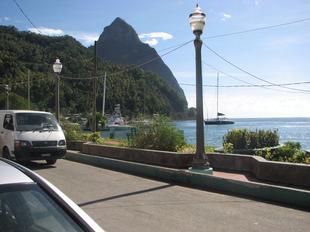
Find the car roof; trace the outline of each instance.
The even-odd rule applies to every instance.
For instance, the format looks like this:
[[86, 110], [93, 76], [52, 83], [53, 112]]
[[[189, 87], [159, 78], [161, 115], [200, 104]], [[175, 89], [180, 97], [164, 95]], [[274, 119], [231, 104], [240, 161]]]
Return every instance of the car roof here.
[[0, 185], [9, 184], [28, 183], [32, 183], [35, 182], [31, 179], [29, 177], [19, 170], [11, 165], [1, 160], [0, 161]]

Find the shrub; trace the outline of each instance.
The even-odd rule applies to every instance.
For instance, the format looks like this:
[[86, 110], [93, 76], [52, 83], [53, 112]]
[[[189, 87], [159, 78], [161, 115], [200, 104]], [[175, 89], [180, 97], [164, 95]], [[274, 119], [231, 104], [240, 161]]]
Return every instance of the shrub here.
[[271, 131], [273, 130], [266, 130], [250, 131], [246, 129], [234, 129], [230, 131], [223, 137], [223, 146], [230, 143], [232, 144], [234, 149], [251, 149], [269, 147], [277, 146], [279, 143], [279, 135], [277, 130]]
[[277, 130], [259, 130], [259, 131], [255, 133], [259, 134], [257, 136], [257, 147], [255, 148], [273, 147], [278, 145], [279, 143], [279, 135]]
[[269, 149], [257, 151], [256, 154], [257, 155], [261, 156], [268, 160], [274, 161], [289, 162], [300, 163], [304, 163], [309, 164], [310, 162], [310, 155], [306, 153], [307, 152], [301, 150], [301, 144], [297, 142], [293, 142], [289, 141], [289, 142], [284, 143], [284, 145], [278, 148], [273, 150]]
[[233, 153], [234, 148], [232, 143], [224, 143], [223, 147], [224, 153]]
[[233, 129], [226, 134], [223, 139], [224, 141], [223, 145], [226, 144], [230, 143], [233, 144], [233, 148], [236, 149], [245, 149], [247, 146], [247, 141], [246, 137], [247, 131], [246, 129]]
[[63, 122], [62, 128], [63, 128], [66, 140], [83, 140], [83, 138], [82, 133], [83, 133], [81, 128], [80, 125], [74, 123], [70, 123], [66, 122], [64, 124]]
[[99, 139], [101, 138], [100, 133], [101, 132], [94, 132], [88, 135], [88, 140], [95, 143], [98, 143]]
[[185, 145], [185, 138], [181, 130], [175, 128], [171, 124], [168, 118], [161, 116], [156, 116], [151, 122], [149, 126], [145, 126], [144, 123], [139, 123], [135, 125], [136, 129], [136, 134], [130, 139], [129, 144], [131, 147], [147, 149], [159, 150], [172, 151], [176, 151]]

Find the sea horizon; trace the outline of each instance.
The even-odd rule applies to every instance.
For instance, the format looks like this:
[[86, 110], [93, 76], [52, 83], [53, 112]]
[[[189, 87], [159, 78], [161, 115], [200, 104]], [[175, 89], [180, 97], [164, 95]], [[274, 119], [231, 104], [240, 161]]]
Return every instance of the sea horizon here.
[[[276, 118], [230, 118], [236, 123], [227, 125], [205, 125], [205, 145], [208, 145], [218, 147], [222, 147], [223, 137], [229, 130], [243, 128], [248, 129], [253, 131], [258, 130], [277, 130], [279, 134], [280, 140], [280, 144], [288, 141], [299, 142], [304, 150], [310, 149], [310, 117], [280, 117]], [[177, 120], [179, 121], [174, 121], [174, 125], [179, 129], [183, 131], [185, 137], [187, 142], [191, 144], [196, 144], [196, 120]]]

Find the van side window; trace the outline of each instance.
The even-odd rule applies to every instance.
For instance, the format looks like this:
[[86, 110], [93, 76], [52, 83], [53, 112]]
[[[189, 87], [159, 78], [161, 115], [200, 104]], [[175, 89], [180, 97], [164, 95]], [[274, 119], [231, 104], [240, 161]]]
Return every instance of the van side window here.
[[13, 120], [13, 116], [9, 114], [6, 114], [4, 118], [3, 127], [4, 128], [8, 130], [14, 130]]

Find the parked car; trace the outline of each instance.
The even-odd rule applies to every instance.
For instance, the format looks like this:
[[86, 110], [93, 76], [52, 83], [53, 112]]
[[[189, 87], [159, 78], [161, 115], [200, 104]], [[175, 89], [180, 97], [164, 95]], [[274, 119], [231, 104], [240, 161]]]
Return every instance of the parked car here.
[[79, 232], [84, 231], [88, 232], [93, 231], [100, 232], [104, 231], [78, 206], [53, 185], [37, 174], [22, 166], [6, 159], [0, 158], [0, 171], [1, 175], [0, 180], [0, 231], [9, 232], [69, 232]]
[[0, 110], [0, 151], [3, 157], [9, 159], [20, 161], [41, 160], [46, 160], [47, 164], [55, 164], [57, 159], [62, 158], [66, 153], [66, 142], [64, 134], [55, 117], [50, 112], [34, 111], [8, 110]]

